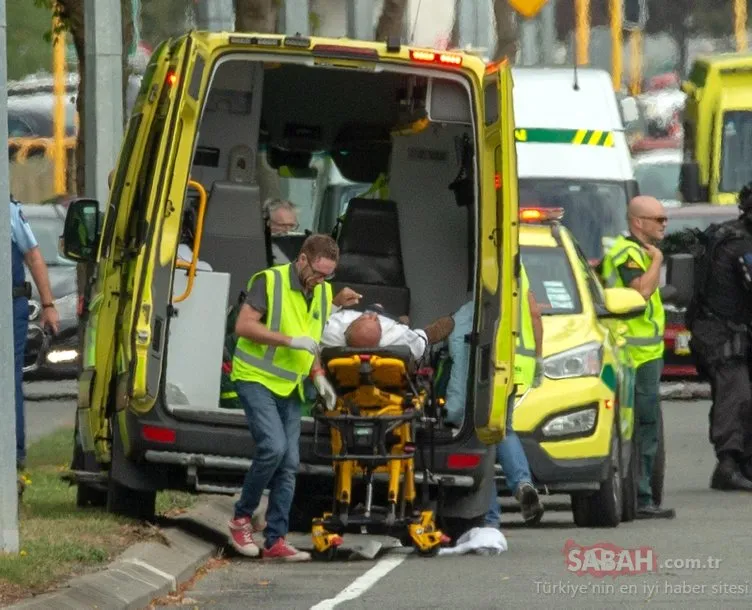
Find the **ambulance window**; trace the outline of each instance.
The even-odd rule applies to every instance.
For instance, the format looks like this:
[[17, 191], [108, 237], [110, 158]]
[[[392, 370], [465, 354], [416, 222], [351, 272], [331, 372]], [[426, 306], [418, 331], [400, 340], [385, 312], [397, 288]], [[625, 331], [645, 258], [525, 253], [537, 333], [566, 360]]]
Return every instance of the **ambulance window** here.
[[490, 83], [485, 86], [484, 93], [485, 117], [485, 125], [490, 125], [498, 121], [499, 115], [499, 99], [498, 88], [496, 78], [494, 78]]
[[581, 313], [582, 309], [578, 289], [566, 251], [562, 248], [544, 247], [528, 247], [521, 247], [522, 259], [529, 282], [542, 315], [565, 315]]

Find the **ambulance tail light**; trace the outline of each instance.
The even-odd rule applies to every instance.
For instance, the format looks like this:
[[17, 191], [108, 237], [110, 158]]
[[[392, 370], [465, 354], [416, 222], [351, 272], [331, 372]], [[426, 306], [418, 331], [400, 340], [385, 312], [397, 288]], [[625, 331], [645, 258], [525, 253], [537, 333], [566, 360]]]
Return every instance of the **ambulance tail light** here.
[[519, 208], [519, 216], [521, 221], [527, 223], [531, 223], [551, 221], [561, 221], [563, 218], [564, 212], [563, 208]]
[[148, 425], [142, 425], [142, 436], [144, 440], [154, 442], [168, 444], [174, 444], [176, 440], [176, 432], [172, 429]]
[[463, 57], [457, 54], [442, 52], [438, 52], [427, 50], [414, 49], [410, 51], [410, 57], [412, 61], [424, 63], [432, 63], [458, 67], [462, 65], [463, 61]]

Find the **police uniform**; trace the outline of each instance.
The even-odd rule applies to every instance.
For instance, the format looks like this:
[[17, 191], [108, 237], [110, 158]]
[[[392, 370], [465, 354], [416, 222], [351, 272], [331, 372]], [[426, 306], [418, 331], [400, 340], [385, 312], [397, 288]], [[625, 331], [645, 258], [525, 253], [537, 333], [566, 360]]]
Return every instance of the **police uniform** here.
[[724, 223], [716, 234], [717, 247], [709, 246], [710, 257], [702, 295], [693, 306], [695, 311], [690, 324], [692, 350], [701, 373], [709, 377], [712, 395], [709, 435], [719, 462], [710, 485], [717, 489], [741, 489], [752, 490], [752, 453], [752, 401], [749, 360], [750, 354], [749, 325], [752, 320], [752, 234], [748, 223], [740, 219]]
[[[658, 509], [653, 500], [651, 481], [655, 463], [659, 438], [660, 404], [660, 379], [663, 367], [665, 314], [659, 288], [649, 296], [644, 314], [625, 321], [627, 329], [624, 337], [627, 351], [635, 367], [635, 417], [638, 423], [636, 433], [640, 455], [640, 472], [638, 488], [638, 516], [664, 517], [673, 516], [673, 511]], [[652, 262], [639, 239], [631, 235], [619, 235], [604, 258], [601, 271], [606, 287], [629, 287], [631, 283], [648, 271]]]
[[[271, 491], [266, 516], [267, 526], [265, 534], [267, 549], [273, 541], [286, 535], [299, 462], [299, 444], [301, 409], [304, 398], [303, 384], [316, 358], [309, 352], [288, 347], [262, 345], [240, 336], [233, 355], [231, 378], [243, 406], [256, 447], [256, 452], [235, 509], [235, 519], [251, 517], [258, 506], [263, 490], [268, 487]], [[263, 315], [260, 321], [270, 330], [292, 337], [306, 336], [318, 343], [332, 308], [332, 285], [324, 281], [309, 292], [301, 283], [294, 264], [270, 267], [254, 275], [249, 282], [246, 303]]]
[[26, 253], [38, 246], [37, 242], [30, 226], [24, 216], [20, 203], [10, 198], [12, 284], [15, 381], [16, 429], [17, 465], [19, 469], [23, 467], [26, 455], [25, 438], [25, 422], [23, 388], [23, 367], [29, 319], [29, 299], [31, 295], [31, 286], [26, 280], [24, 260]]

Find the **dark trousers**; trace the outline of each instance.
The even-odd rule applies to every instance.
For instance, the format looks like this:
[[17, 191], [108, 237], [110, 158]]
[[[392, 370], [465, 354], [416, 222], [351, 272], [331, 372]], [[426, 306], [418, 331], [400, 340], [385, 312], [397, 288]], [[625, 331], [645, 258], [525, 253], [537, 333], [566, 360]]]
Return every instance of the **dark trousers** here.
[[660, 400], [660, 378], [663, 367], [663, 359], [656, 359], [643, 363], [637, 367], [635, 375], [635, 418], [637, 422], [637, 439], [640, 455], [640, 474], [638, 488], [638, 503], [640, 507], [647, 506], [653, 502], [651, 482], [659, 440]]
[[750, 388], [750, 373], [748, 364], [741, 360], [730, 360], [721, 364], [706, 368], [710, 380], [712, 404], [709, 416], [710, 422], [710, 441], [714, 447], [716, 455], [720, 458], [727, 454], [737, 459], [752, 459], [752, 392]]

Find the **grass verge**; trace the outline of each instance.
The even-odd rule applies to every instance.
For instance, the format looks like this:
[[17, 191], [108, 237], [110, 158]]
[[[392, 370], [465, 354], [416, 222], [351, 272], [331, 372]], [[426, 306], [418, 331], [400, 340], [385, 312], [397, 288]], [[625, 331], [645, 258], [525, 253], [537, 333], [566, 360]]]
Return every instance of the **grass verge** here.
[[[0, 605], [5, 605], [26, 597], [44, 592], [76, 575], [94, 570], [111, 561], [126, 548], [135, 542], [147, 540], [160, 541], [160, 533], [157, 527], [137, 521], [117, 516], [95, 508], [79, 509], [76, 505], [76, 487], [60, 479], [60, 474], [68, 468], [72, 454], [73, 430], [65, 427], [31, 445], [28, 450], [26, 478], [28, 482], [19, 507], [20, 553], [12, 555], [0, 554]], [[160, 492], [157, 497], [157, 514], [169, 516], [180, 513], [195, 502], [196, 497], [180, 492]]]

